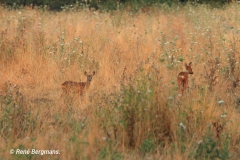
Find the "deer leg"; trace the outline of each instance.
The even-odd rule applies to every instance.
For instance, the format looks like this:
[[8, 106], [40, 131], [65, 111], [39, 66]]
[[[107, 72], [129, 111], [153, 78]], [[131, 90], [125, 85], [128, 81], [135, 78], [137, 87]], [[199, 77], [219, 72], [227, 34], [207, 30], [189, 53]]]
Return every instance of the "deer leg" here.
[[181, 79], [181, 80], [178, 81], [179, 91], [183, 96], [184, 88], [185, 81]]
[[62, 91], [63, 91], [60, 97], [61, 99], [67, 96], [68, 94], [68, 92], [66, 88], [63, 88]]
[[181, 89], [181, 93], [183, 96], [184, 88], [184, 82], [182, 82], [181, 87], [182, 85]]
[[178, 80], [178, 86], [180, 90], [180, 88], [181, 82]]
[[185, 83], [183, 85], [183, 91], [185, 91], [187, 87], [188, 82], [186, 80]]

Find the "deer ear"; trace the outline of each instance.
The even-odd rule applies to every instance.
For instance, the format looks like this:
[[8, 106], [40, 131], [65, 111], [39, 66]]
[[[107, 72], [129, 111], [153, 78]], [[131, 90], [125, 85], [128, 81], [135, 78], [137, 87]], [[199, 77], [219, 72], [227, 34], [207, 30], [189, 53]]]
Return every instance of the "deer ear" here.
[[93, 75], [95, 75], [95, 71], [93, 71]]
[[189, 65], [190, 67], [192, 64], [192, 62], [190, 62]]
[[85, 70], [84, 75], [87, 76], [87, 72]]
[[186, 62], [185, 63], [185, 67], [187, 67], [188, 66]]

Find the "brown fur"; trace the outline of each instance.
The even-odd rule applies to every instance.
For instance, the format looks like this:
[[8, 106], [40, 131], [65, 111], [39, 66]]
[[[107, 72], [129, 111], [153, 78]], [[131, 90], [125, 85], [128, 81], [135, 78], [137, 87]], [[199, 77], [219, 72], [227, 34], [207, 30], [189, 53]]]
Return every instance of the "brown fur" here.
[[192, 62], [190, 62], [188, 66], [186, 62], [185, 65], [186, 70], [185, 72], [181, 72], [178, 74], [178, 78], [177, 78], [179, 89], [183, 95], [184, 89], [185, 91], [188, 84], [188, 76], [189, 74], [193, 74], [193, 72], [191, 66]]
[[86, 71], [84, 73], [87, 78], [87, 81], [85, 82], [77, 82], [69, 81], [65, 81], [62, 85], [63, 94], [76, 93], [81, 95], [87, 90], [88, 90], [89, 87], [93, 76], [95, 75], [95, 70], [92, 75], [88, 75]]

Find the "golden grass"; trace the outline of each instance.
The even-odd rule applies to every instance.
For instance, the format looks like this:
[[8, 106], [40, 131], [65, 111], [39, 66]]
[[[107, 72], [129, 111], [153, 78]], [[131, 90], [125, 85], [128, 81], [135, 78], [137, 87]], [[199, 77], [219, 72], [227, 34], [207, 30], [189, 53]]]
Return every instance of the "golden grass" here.
[[[239, 139], [240, 135], [239, 124], [239, 104], [235, 104], [239, 96], [239, 85], [236, 79], [240, 77], [239, 70], [240, 14], [238, 5], [231, 5], [223, 9], [209, 9], [205, 6], [186, 6], [180, 9], [160, 10], [155, 8], [151, 14], [139, 13], [132, 14], [122, 11], [117, 11], [110, 13], [94, 13], [86, 11], [76, 12], [44, 12], [37, 10], [7, 10], [0, 7], [0, 63], [1, 106], [0, 157], [5, 159], [24, 158], [9, 154], [10, 149], [22, 146], [26, 149], [52, 149], [59, 150], [61, 154], [52, 156], [52, 158], [67, 159], [110, 159], [115, 156], [124, 159], [139, 159], [145, 157], [152, 159], [192, 159], [191, 152], [198, 149], [194, 145], [205, 136], [209, 126], [214, 139], [221, 149], [222, 142], [212, 123], [218, 122], [224, 129], [219, 132], [220, 136], [230, 135], [231, 139], [228, 147], [233, 159], [236, 159], [240, 152]], [[125, 85], [132, 85], [136, 87], [136, 79], [145, 81], [149, 87], [154, 81], [154, 97], [145, 96], [154, 103], [156, 108], [152, 108], [151, 103], [145, 105], [146, 120], [134, 119], [141, 116], [141, 111], [138, 115], [128, 107], [125, 111], [131, 116], [126, 118], [129, 125], [136, 123], [131, 127], [124, 128], [122, 123], [118, 123], [122, 117], [115, 114], [114, 106], [109, 101], [117, 97], [121, 99], [120, 93], [124, 67], [126, 67], [126, 80]], [[61, 85], [64, 81], [85, 81], [84, 71], [97, 73], [93, 78], [90, 88], [84, 97], [69, 97], [65, 100], [60, 98], [62, 92]], [[189, 88], [182, 97], [178, 97], [177, 85], [176, 81], [178, 73], [184, 69], [184, 62], [191, 62], [194, 74], [189, 76]], [[144, 140], [151, 137], [157, 146], [154, 151], [143, 155], [140, 149]], [[181, 129], [180, 122], [187, 127], [184, 138], [188, 140], [182, 140], [180, 134]], [[214, 77], [206, 77], [212, 68], [211, 64], [216, 65]], [[211, 79], [216, 83], [212, 91], [208, 90]], [[20, 110], [15, 112], [10, 109], [17, 104], [21, 106]], [[30, 124], [27, 129], [20, 128], [22, 121]], [[12, 112], [5, 121], [3, 121], [8, 108]], [[35, 159], [46, 159], [49, 155], [35, 156]], [[31, 113], [30, 118], [26, 121], [25, 112]], [[13, 99], [9, 106], [6, 97]], [[8, 88], [5, 87], [8, 81], [13, 85]], [[129, 107], [134, 106], [138, 102], [132, 102]], [[129, 143], [133, 137], [134, 147]], [[158, 117], [164, 118], [163, 122], [158, 121]], [[180, 150], [183, 144], [185, 147], [185, 151]], [[237, 87], [232, 86], [236, 80]], [[162, 133], [156, 137], [155, 132]], [[142, 70], [145, 79], [140, 75]], [[167, 133], [161, 132], [162, 127]], [[225, 103], [219, 104], [221, 99]], [[18, 87], [13, 87], [14, 83]]]

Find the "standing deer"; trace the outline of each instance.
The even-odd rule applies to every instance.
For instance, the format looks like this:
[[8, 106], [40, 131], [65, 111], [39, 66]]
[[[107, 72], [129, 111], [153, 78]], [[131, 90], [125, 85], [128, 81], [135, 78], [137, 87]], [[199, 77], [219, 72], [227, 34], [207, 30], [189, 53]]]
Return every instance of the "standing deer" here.
[[63, 94], [62, 95], [70, 93], [78, 93], [79, 95], [83, 95], [83, 94], [89, 87], [92, 80], [92, 78], [95, 74], [95, 70], [92, 75], [88, 75], [86, 71], [85, 70], [84, 74], [87, 78], [87, 81], [85, 82], [77, 82], [69, 81], [65, 81], [62, 85]]
[[182, 72], [181, 71], [178, 75], [177, 82], [178, 80], [179, 91], [180, 89], [183, 96], [184, 89], [185, 91], [188, 83], [188, 76], [189, 74], [193, 74], [193, 72], [191, 66], [192, 62], [190, 62], [188, 66], [186, 62], [185, 65], [186, 71]]

